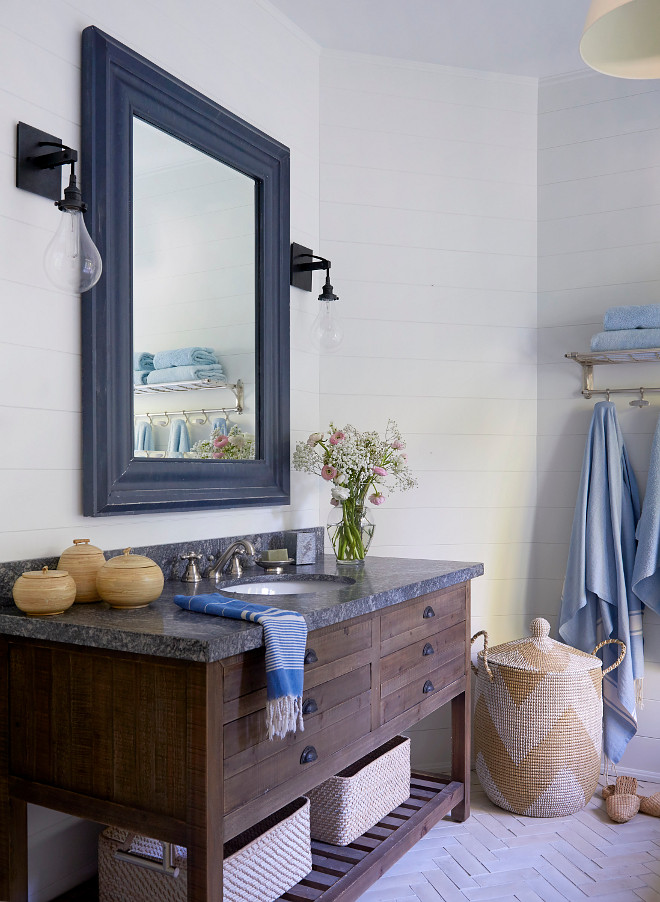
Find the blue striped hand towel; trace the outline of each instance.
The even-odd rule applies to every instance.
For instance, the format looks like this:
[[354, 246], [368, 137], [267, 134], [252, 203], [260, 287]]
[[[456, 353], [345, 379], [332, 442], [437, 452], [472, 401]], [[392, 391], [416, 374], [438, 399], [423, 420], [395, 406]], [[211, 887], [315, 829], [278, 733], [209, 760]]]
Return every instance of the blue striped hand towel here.
[[266, 652], [267, 705], [266, 720], [269, 739], [285, 737], [288, 732], [303, 731], [302, 700], [307, 626], [304, 617], [299, 613], [239, 600], [216, 593], [190, 597], [179, 595], [174, 597], [175, 604], [186, 610], [259, 623], [263, 627]]

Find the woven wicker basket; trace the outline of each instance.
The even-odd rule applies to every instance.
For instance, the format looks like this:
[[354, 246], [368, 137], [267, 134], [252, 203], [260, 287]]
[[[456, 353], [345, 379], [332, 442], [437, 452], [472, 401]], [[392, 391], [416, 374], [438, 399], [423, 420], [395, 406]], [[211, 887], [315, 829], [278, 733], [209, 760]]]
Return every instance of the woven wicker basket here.
[[312, 838], [336, 845], [348, 845], [410, 797], [410, 739], [399, 735], [308, 793], [311, 805], [311, 832]]
[[[477, 774], [489, 798], [500, 807], [521, 815], [545, 817], [568, 815], [581, 809], [591, 798], [599, 779], [602, 736], [602, 662], [596, 657], [549, 638], [550, 624], [538, 617], [531, 624], [532, 636], [488, 649], [487, 634], [482, 630], [472, 638], [484, 635], [484, 649], [478, 656], [477, 680], [474, 721], [474, 740]], [[593, 651], [611, 642], [623, 646], [621, 657], [605, 673], [619, 665], [627, 650], [620, 640], [606, 640]]]
[[[225, 844], [223, 868], [223, 902], [272, 902], [306, 876], [312, 869], [309, 818], [309, 800], [300, 798]], [[177, 877], [139, 866], [139, 859], [157, 863], [162, 863], [163, 845], [156, 840], [130, 834], [123, 830], [108, 827], [99, 838], [99, 902], [187, 902], [187, 863], [186, 848], [173, 846], [173, 868], [180, 869]], [[137, 857], [138, 863], [116, 859], [116, 853], [124, 850]]]

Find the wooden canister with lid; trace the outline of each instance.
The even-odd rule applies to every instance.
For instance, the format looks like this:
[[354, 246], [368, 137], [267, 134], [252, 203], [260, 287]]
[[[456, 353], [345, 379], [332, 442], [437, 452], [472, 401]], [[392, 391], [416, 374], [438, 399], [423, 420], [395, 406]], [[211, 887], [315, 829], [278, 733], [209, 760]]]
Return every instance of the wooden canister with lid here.
[[66, 570], [51, 570], [45, 565], [41, 570], [24, 572], [16, 581], [13, 587], [13, 598], [16, 606], [30, 616], [46, 616], [62, 613], [73, 605], [76, 592], [76, 583]]
[[96, 579], [99, 571], [105, 563], [105, 557], [102, 549], [90, 544], [90, 539], [74, 539], [73, 544], [62, 553], [57, 566], [57, 570], [66, 570], [73, 577], [76, 587], [75, 603], [89, 603], [101, 600], [96, 585]]
[[145, 556], [131, 554], [131, 548], [125, 548], [123, 553], [106, 561], [97, 576], [97, 589], [101, 598], [114, 608], [129, 609], [144, 607], [161, 595], [164, 584], [164, 577], [161, 569], [156, 562]]

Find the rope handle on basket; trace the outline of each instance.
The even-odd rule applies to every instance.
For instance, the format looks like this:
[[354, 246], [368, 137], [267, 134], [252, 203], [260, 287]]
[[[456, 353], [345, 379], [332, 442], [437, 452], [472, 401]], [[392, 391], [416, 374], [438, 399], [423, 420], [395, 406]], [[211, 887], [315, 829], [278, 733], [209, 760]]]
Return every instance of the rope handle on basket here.
[[[480, 636], [483, 636], [484, 640], [484, 648], [482, 653], [483, 657], [484, 667], [488, 676], [490, 681], [492, 682], [494, 678], [487, 660], [488, 644], [488, 635], [485, 630], [481, 630], [474, 635], [471, 639], [471, 647]], [[474, 673], [478, 675], [478, 669], [471, 661], [471, 667]]]
[[617, 644], [621, 646], [622, 651], [617, 661], [609, 667], [602, 671], [602, 677], [613, 670], [621, 664], [625, 657], [627, 650], [626, 644], [622, 641], [618, 639], [607, 639], [598, 644], [595, 648], [592, 653], [594, 655], [607, 644]]

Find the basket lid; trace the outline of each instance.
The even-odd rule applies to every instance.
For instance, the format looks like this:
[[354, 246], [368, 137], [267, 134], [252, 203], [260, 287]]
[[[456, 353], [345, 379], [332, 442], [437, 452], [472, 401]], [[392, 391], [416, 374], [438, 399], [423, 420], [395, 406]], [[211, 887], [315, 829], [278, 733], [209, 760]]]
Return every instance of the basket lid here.
[[[489, 664], [495, 663], [499, 666], [539, 673], [585, 672], [601, 668], [603, 663], [597, 657], [555, 640], [549, 636], [550, 628], [549, 622], [542, 618], [535, 618], [530, 625], [531, 638], [523, 638], [489, 648], [487, 652], [487, 660]], [[483, 650], [478, 656], [482, 660], [484, 656]]]
[[131, 548], [125, 548], [123, 553], [107, 560], [104, 566], [106, 568], [119, 569], [124, 570], [145, 568], [149, 567], [153, 568], [158, 566], [155, 561], [145, 556], [131, 554]]
[[52, 570], [45, 566], [39, 570], [31, 571], [26, 571], [22, 573], [22, 576], [27, 579], [34, 579], [38, 580], [51, 579], [59, 579], [70, 576], [67, 570]]
[[89, 539], [74, 539], [73, 544], [63, 551], [61, 557], [73, 555], [77, 558], [82, 557], [103, 555], [103, 550], [91, 544]]

